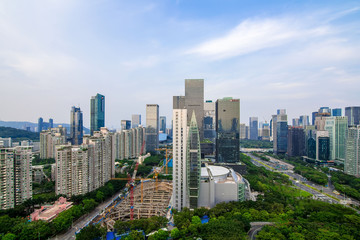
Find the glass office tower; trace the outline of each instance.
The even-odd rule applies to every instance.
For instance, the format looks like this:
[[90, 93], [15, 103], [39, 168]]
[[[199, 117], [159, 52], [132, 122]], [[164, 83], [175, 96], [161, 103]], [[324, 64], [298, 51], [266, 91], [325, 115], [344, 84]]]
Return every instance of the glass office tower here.
[[94, 131], [99, 131], [101, 127], [105, 127], [105, 97], [102, 95], [98, 93], [96, 96], [92, 96], [90, 100], [90, 132], [92, 136]]
[[240, 99], [225, 98], [217, 100], [216, 105], [216, 130], [217, 134], [216, 141], [216, 162], [228, 162], [230, 163], [239, 161], [240, 139], [239, 140], [240, 132], [240, 126], [239, 122], [240, 114]]

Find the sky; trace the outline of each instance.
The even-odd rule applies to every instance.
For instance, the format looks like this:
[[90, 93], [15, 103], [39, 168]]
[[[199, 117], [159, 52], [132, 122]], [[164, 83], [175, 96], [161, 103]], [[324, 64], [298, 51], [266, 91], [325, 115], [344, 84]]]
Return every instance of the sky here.
[[37, 122], [38, 117], [53, 118], [56, 123], [70, 122], [70, 111], [72, 106], [79, 106], [83, 112], [85, 127], [89, 126], [90, 98], [98, 93], [105, 95], [106, 103], [106, 127], [119, 129], [121, 120], [131, 119], [131, 114], [141, 114], [145, 125], [146, 104], [160, 104], [160, 115], [166, 116], [169, 125], [172, 117], [172, 96], [184, 95], [184, 79], [205, 79], [205, 100], [214, 100], [225, 97], [240, 98], [240, 122], [249, 124], [249, 117], [256, 116], [261, 121], [268, 121], [277, 109], [287, 109], [289, 124], [291, 119], [305, 114], [310, 115], [320, 107], [341, 108], [360, 105], [360, 1], [319, 1], [194, 0], [132, 1], [110, 0], [1, 0], [0, 8], [0, 121], [26, 121]]

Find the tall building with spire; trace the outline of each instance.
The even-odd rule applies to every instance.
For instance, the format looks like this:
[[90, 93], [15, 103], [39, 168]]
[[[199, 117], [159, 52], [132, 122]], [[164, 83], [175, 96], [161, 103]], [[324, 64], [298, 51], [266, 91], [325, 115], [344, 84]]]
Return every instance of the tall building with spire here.
[[96, 96], [92, 96], [90, 100], [90, 132], [92, 136], [94, 131], [99, 131], [101, 127], [105, 127], [105, 96], [98, 93], [97, 94]]
[[204, 112], [204, 79], [185, 79], [185, 108], [189, 111], [187, 112], [188, 114], [187, 118], [188, 124], [189, 124], [191, 120], [191, 115], [193, 111], [195, 112], [197, 123], [199, 129], [200, 139], [203, 140], [204, 136], [203, 124]]
[[199, 190], [201, 173], [201, 158], [200, 141], [199, 132], [195, 115], [195, 111], [193, 111], [188, 133], [187, 150], [187, 184], [188, 182], [187, 190], [189, 198], [189, 205], [190, 209], [194, 209], [198, 207]]

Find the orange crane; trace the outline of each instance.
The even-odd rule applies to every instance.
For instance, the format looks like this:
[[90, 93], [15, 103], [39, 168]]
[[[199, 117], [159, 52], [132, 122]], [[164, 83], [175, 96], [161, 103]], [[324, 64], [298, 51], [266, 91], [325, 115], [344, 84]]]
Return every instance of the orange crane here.
[[[172, 155], [172, 149], [166, 148], [161, 148], [157, 149], [154, 150], [163, 151], [165, 150], [165, 154], [166, 158], [165, 165], [164, 165], [158, 170], [154, 170], [154, 174], [153, 178], [157, 179], [156, 180], [156, 191], [158, 187], [158, 177], [159, 173], [161, 173], [166, 165], [166, 174], [168, 174], [168, 164], [171, 159], [170, 157], [167, 157]], [[169, 156], [168, 154], [169, 152]]]

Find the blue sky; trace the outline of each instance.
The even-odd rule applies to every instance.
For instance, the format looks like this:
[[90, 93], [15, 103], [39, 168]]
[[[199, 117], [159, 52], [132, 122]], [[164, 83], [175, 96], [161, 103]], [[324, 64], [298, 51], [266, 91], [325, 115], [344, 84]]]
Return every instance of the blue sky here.
[[0, 120], [37, 121], [37, 117], [54, 118], [55, 122], [69, 122], [71, 105], [80, 106], [84, 114], [84, 124], [89, 127], [89, 98], [99, 92], [106, 96], [106, 125], [111, 128], [119, 128], [121, 119], [131, 119], [131, 114], [140, 113], [145, 121], [145, 107], [148, 102], [160, 104], [160, 115], [166, 115], [170, 124], [172, 109], [172, 95], [184, 95], [184, 78], [205, 78], [205, 98], [213, 100], [229, 96], [241, 99], [241, 121], [248, 124], [250, 116], [258, 116], [260, 121], [269, 120], [278, 108], [286, 108], [290, 119], [300, 115], [309, 114], [324, 105], [333, 108], [360, 105], [360, 3], [356, 1], [266, 1], [198, 0], [156, 1], [82, 0], [17, 1], [5, 0], [0, 3]]

